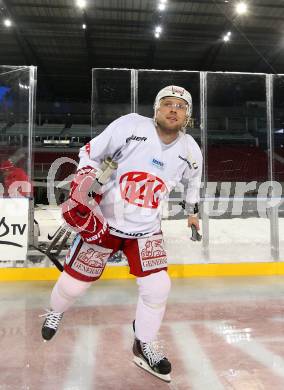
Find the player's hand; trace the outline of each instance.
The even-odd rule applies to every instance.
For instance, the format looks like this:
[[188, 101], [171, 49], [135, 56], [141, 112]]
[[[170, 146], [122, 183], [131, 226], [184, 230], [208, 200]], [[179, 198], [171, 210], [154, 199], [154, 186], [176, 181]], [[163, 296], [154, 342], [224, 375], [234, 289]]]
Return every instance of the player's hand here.
[[188, 216], [188, 227], [191, 227], [193, 225], [195, 226], [197, 230], [200, 230], [199, 218], [196, 216]]
[[109, 228], [106, 219], [104, 218], [98, 205], [91, 210], [87, 207], [79, 204], [69, 198], [67, 201], [62, 204], [62, 215], [67, 224], [74, 230], [80, 234], [83, 240], [91, 244], [97, 243], [101, 243], [103, 239], [107, 237], [109, 233]]
[[203, 236], [198, 233], [198, 230], [200, 230], [199, 220], [197, 216], [189, 216], [188, 219], [188, 227], [191, 227], [192, 233], [191, 240], [194, 241], [201, 241], [202, 237]]
[[93, 183], [96, 178], [96, 170], [90, 167], [86, 167], [78, 171], [74, 179], [71, 184], [71, 189], [69, 199], [62, 204], [62, 216], [69, 226], [81, 235], [84, 241], [91, 243], [101, 242], [102, 238], [108, 234], [109, 229], [106, 221], [102, 214], [98, 204], [101, 199], [101, 195], [90, 192]]

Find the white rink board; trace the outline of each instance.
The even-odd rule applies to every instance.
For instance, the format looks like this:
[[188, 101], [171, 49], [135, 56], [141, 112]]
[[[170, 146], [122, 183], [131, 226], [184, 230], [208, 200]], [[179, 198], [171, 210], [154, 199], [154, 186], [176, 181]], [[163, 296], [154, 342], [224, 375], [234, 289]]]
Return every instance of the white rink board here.
[[[209, 248], [210, 254], [210, 258], [206, 261], [203, 251], [202, 242], [192, 242], [190, 239], [191, 231], [187, 226], [187, 219], [171, 220], [163, 219], [162, 224], [169, 264], [193, 264], [216, 263], [263, 262], [271, 261], [270, 248], [270, 231], [269, 220], [265, 218], [235, 218], [231, 219], [210, 219], [210, 243]], [[35, 218], [39, 222], [41, 235], [39, 241], [48, 241], [48, 233], [52, 235], [62, 223], [61, 212], [59, 207], [39, 205], [35, 210]], [[284, 231], [284, 218], [279, 218], [279, 227], [280, 231]], [[280, 246], [284, 247], [284, 236], [280, 234]], [[127, 261], [124, 261], [113, 265], [125, 265]], [[201, 235], [202, 233], [202, 220], [201, 222]], [[284, 261], [282, 256], [279, 261]]]
[[[270, 228], [268, 219], [260, 218], [250, 218], [246, 219], [236, 218], [231, 219], [210, 219], [210, 231], [209, 250], [210, 258], [206, 261], [201, 242], [193, 242], [190, 240], [191, 232], [187, 225], [187, 220], [163, 220], [162, 225], [169, 262], [173, 264], [233, 263], [240, 263], [249, 262], [254, 263], [272, 261], [270, 251]], [[284, 228], [284, 220], [282, 217], [279, 221], [279, 226]], [[284, 245], [284, 237], [280, 236], [280, 245]], [[202, 220], [201, 222], [201, 235], [202, 233]], [[281, 257], [279, 261], [284, 261]]]
[[29, 203], [29, 199], [25, 198], [0, 198], [0, 261], [4, 261], [25, 260], [27, 255], [28, 237], [28, 223]]

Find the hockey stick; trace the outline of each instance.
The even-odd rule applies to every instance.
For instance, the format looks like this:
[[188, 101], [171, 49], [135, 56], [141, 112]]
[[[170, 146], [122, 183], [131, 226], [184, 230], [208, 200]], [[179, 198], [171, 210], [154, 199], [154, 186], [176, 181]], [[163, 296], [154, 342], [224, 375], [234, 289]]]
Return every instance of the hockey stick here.
[[[191, 227], [192, 233], [191, 240], [194, 241], [201, 241], [202, 237], [197, 230], [196, 226], [192, 224]], [[183, 208], [181, 209], [185, 209], [185, 201], [180, 202], [179, 205]]]
[[[58, 269], [62, 272], [63, 268], [62, 264], [58, 261], [58, 257], [60, 254], [70, 236], [72, 232], [66, 228], [66, 225], [61, 226], [63, 227], [58, 228], [56, 232], [52, 241], [46, 250], [43, 250], [33, 245], [31, 246], [48, 257], [57, 268]], [[51, 252], [55, 247], [55, 246], [62, 237], [62, 240], [55, 253]]]
[[59, 255], [63, 249], [68, 240], [72, 233], [70, 230], [68, 231], [66, 231], [65, 235], [62, 240], [60, 245], [58, 247], [54, 255], [56, 256], [60, 256]]
[[196, 226], [195, 225], [191, 225], [192, 233], [192, 235], [191, 240], [194, 241], [201, 241], [202, 237], [197, 230]]
[[53, 254], [49, 253], [48, 254], [43, 250], [33, 245], [30, 246], [32, 247], [40, 252], [49, 258], [50, 260], [56, 267], [61, 273], [64, 269], [62, 265]]
[[64, 236], [67, 231], [65, 224], [59, 228], [56, 233], [52, 241], [49, 245], [46, 251], [47, 256], [55, 246], [60, 239]]

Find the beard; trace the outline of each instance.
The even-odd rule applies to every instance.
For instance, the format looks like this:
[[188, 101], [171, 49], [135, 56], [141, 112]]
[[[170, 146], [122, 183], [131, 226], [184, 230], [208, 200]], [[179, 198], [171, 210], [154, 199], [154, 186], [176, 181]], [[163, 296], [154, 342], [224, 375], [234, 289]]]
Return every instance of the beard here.
[[178, 123], [168, 124], [168, 120], [158, 119], [155, 121], [157, 122], [157, 126], [165, 133], [169, 134], [173, 134], [177, 133], [182, 130], [182, 125]]

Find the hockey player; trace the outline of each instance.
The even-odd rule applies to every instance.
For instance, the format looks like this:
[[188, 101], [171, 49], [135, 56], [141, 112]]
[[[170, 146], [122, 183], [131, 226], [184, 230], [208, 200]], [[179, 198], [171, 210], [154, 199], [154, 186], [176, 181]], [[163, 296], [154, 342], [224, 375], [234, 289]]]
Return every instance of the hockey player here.
[[3, 178], [2, 180], [4, 187], [4, 197], [16, 197], [20, 196], [25, 197], [32, 197], [32, 185], [26, 172], [21, 168], [15, 166], [11, 159], [3, 161], [0, 165], [0, 174]]
[[[72, 183], [69, 199], [63, 206], [63, 216], [68, 225], [78, 232], [67, 255], [64, 266], [64, 270], [54, 287], [51, 296], [50, 307], [42, 328], [42, 335], [45, 340], [49, 340], [54, 336], [64, 312], [71, 307], [75, 300], [84, 294], [91, 284], [101, 276], [108, 258], [118, 250], [122, 250], [127, 257], [131, 273], [137, 277], [139, 294], [135, 320], [133, 324], [135, 333], [133, 349], [135, 363], [146, 370], [166, 381], [170, 381], [171, 364], [167, 358], [156, 349], [154, 341], [160, 328], [163, 317], [170, 288], [170, 279], [167, 272], [167, 260], [161, 228], [161, 202], [178, 183], [183, 180], [188, 184], [185, 196], [185, 209], [188, 215], [188, 226], [194, 225], [199, 231], [198, 206], [202, 167], [202, 155], [199, 147], [192, 137], [184, 133], [192, 112], [192, 101], [190, 93], [183, 88], [176, 86], [167, 86], [157, 94], [154, 104], [154, 119], [135, 114], [125, 115], [114, 121], [98, 136], [80, 150], [80, 160], [77, 173]], [[105, 157], [112, 157], [117, 163], [117, 169], [113, 171], [108, 183], [99, 188], [93, 184], [103, 175], [100, 168]]]

